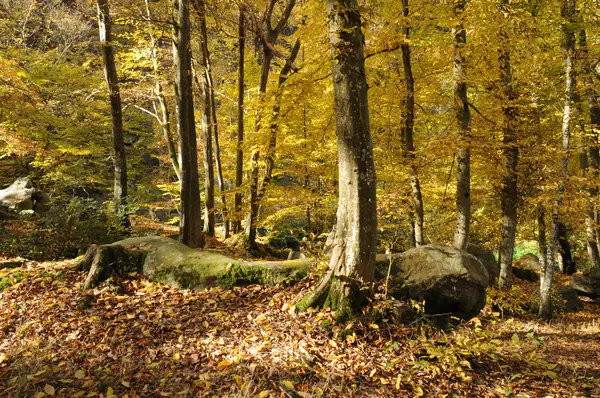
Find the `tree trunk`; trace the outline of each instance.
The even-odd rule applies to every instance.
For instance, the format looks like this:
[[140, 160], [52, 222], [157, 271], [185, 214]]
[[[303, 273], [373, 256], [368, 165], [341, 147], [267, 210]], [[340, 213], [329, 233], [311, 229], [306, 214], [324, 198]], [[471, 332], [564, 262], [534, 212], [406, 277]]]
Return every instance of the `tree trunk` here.
[[[119, 85], [117, 75], [112, 44], [112, 34], [111, 30], [112, 26], [108, 2], [107, 0], [97, 0], [97, 7], [100, 42], [104, 65], [104, 74], [108, 89], [110, 100], [111, 116], [112, 138], [113, 147], [112, 152], [114, 172], [114, 200], [118, 211], [120, 207], [125, 206], [127, 198], [127, 164], [123, 133], [122, 109]], [[125, 227], [129, 227], [129, 219], [127, 214], [124, 214], [121, 224]]]
[[[587, 135], [587, 145], [589, 152], [590, 166], [592, 170], [592, 178], [596, 181], [600, 173], [600, 151], [598, 137], [600, 129], [600, 100], [595, 88], [593, 66], [588, 52], [587, 41], [587, 35], [585, 30], [580, 30], [580, 44], [584, 85], [589, 109], [591, 126]], [[594, 239], [597, 246], [596, 251], [600, 252], [600, 212], [594, 205], [593, 210], [592, 228], [594, 232]], [[598, 186], [594, 183], [590, 188], [591, 202], [597, 201], [598, 191]]]
[[203, 135], [203, 151], [204, 155], [203, 160], [205, 172], [205, 221], [204, 230], [210, 236], [215, 236], [214, 181], [213, 152], [212, 142], [213, 136], [213, 113], [212, 106], [214, 102], [212, 95], [212, 78], [210, 68], [210, 55], [208, 45], [208, 37], [205, 12], [205, 5], [203, 0], [197, 0], [195, 3], [198, 14], [200, 33], [200, 56], [202, 68], [201, 79], [201, 89], [203, 101], [202, 123], [201, 123]]
[[[538, 239], [539, 257], [541, 274], [540, 285], [540, 291], [539, 316], [545, 319], [550, 319], [552, 310], [551, 303], [550, 291], [553, 273], [553, 261], [548, 258], [548, 248], [546, 240], [545, 209], [542, 204], [537, 204]], [[553, 249], [551, 248], [550, 252], [552, 253]], [[548, 268], [548, 264], [550, 264], [550, 269]]]
[[277, 143], [277, 135], [279, 128], [279, 116], [281, 105], [281, 98], [283, 94], [283, 87], [288, 78], [291, 71], [291, 64], [294, 63], [300, 48], [300, 41], [296, 40], [288, 58], [288, 61], [285, 66], [281, 69], [278, 82], [278, 87], [275, 96], [275, 102], [272, 109], [272, 118], [270, 126], [270, 135], [269, 144], [267, 149], [266, 162], [263, 180], [258, 191], [256, 202], [260, 204], [260, 203], [266, 192], [266, 188], [271, 180], [274, 167], [275, 154]]
[[[515, 135], [516, 111], [514, 104], [515, 99], [510, 58], [510, 45], [506, 25], [501, 30], [500, 34], [501, 54], [499, 59], [500, 63], [500, 76], [503, 95], [503, 111], [504, 127], [503, 134], [504, 172], [501, 195], [502, 222], [499, 258], [500, 268], [499, 287], [509, 291], [511, 287], [512, 267], [517, 221], [517, 176], [516, 172], [518, 159], [518, 148]], [[507, 22], [510, 17], [509, 0], [501, 0], [499, 7]]]
[[[254, 149], [251, 156], [250, 171], [249, 210], [246, 221], [246, 245], [251, 248], [256, 248], [256, 226], [255, 224], [258, 213], [259, 206], [258, 201], [258, 172], [259, 174], [258, 164], [260, 153], [260, 149]], [[270, 66], [273, 56], [271, 50], [265, 45], [263, 45], [263, 61], [259, 85], [259, 105], [255, 121], [254, 130], [255, 137], [260, 130], [262, 106], [266, 91]]]
[[243, 180], [243, 151], [244, 129], [244, 61], [245, 43], [244, 20], [244, 12], [241, 5], [239, 11], [238, 44], [238, 49], [239, 53], [238, 62], [238, 90], [237, 113], [237, 140], [236, 163], [236, 189], [234, 209], [235, 213], [233, 228], [233, 233], [239, 233], [241, 230], [241, 222], [240, 218], [242, 205], [242, 195], [240, 191]]
[[414, 205], [414, 236], [416, 248], [424, 244], [423, 231], [423, 220], [424, 216], [422, 195], [420, 185], [417, 167], [415, 163], [415, 150], [413, 137], [415, 109], [414, 90], [414, 79], [412, 71], [411, 58], [410, 37], [410, 27], [408, 22], [409, 8], [408, 0], [402, 0], [403, 7], [402, 10], [403, 17], [405, 18], [403, 32], [404, 39], [401, 45], [404, 74], [405, 88], [405, 94], [402, 111], [403, 115], [402, 137], [404, 142], [404, 148], [405, 156], [410, 164], [410, 172], [411, 188]]
[[176, 110], [180, 161], [181, 215], [180, 234], [182, 242], [191, 247], [204, 247], [204, 240], [201, 225], [201, 206], [199, 188], [197, 148], [192, 89], [192, 75], [190, 41], [190, 21], [189, 10], [190, 4], [189, 0], [173, 0], [173, 40], [175, 79], [175, 87], [177, 106]]
[[[289, 0], [287, 5], [275, 28], [272, 27], [272, 13], [277, 0], [271, 0], [265, 18], [265, 32], [261, 36], [263, 60], [259, 85], [259, 106], [255, 121], [254, 132], [256, 136], [260, 130], [262, 105], [266, 91], [271, 63], [274, 56], [273, 50], [271, 48], [276, 42], [279, 36], [286, 25], [295, 4], [295, 0]], [[246, 223], [246, 242], [248, 247], [252, 248], [256, 248], [256, 221], [258, 217], [259, 205], [259, 168], [260, 149], [255, 149], [251, 156], [251, 162], [249, 200], [249, 210]]]
[[[590, 265], [594, 268], [600, 266], [600, 255], [598, 248], [596, 236], [596, 232], [594, 228], [594, 207], [592, 202], [588, 201], [586, 204], [585, 214], [586, 236], [587, 249], [590, 260]], [[580, 167], [586, 175], [589, 167], [587, 152], [584, 148], [580, 154]], [[589, 187], [588, 189], [591, 199], [595, 197], [596, 193], [593, 187]]]
[[321, 305], [328, 306], [335, 310], [338, 320], [342, 320], [357, 313], [364, 302], [364, 291], [360, 288], [373, 280], [377, 239], [376, 190], [376, 182], [373, 158], [373, 147], [370, 133], [367, 88], [364, 63], [363, 36], [361, 28], [361, 19], [357, 0], [327, 0], [327, 12], [333, 60], [333, 75], [336, 116], [339, 165], [339, 196], [335, 242], [329, 269], [314, 291], [298, 304], [299, 309]]
[[[459, 126], [458, 132], [460, 143], [457, 152], [457, 191], [456, 196], [457, 218], [454, 236], [454, 247], [464, 250], [467, 246], [469, 234], [471, 212], [470, 185], [470, 150], [469, 146], [470, 130], [470, 112], [467, 93], [466, 61], [463, 52], [463, 48], [466, 44], [466, 30], [460, 21], [452, 30], [454, 42], [453, 57], [454, 91], [454, 99], [457, 121]], [[466, 0], [457, 0], [454, 9], [455, 16], [460, 20], [465, 8]]]
[[[151, 47], [151, 54], [155, 84], [154, 92], [156, 99], [154, 106], [156, 115], [162, 130], [165, 141], [166, 141], [172, 166], [178, 179], [180, 179], [180, 173], [178, 157], [174, 142], [171, 136], [171, 130], [169, 113], [165, 96], [160, 81], [158, 77], [159, 71], [158, 51], [153, 31], [152, 15], [150, 9], [149, 0], [145, 0], [146, 12], [148, 20], [148, 24]], [[159, 105], [162, 117], [158, 116], [158, 112], [156, 108], [156, 102]]]
[[559, 217], [559, 213], [564, 201], [565, 181], [567, 177], [570, 141], [571, 116], [575, 89], [575, 80], [574, 55], [575, 39], [572, 25], [575, 11], [575, 0], [562, 0], [561, 9], [561, 14], [564, 20], [562, 28], [563, 38], [564, 64], [565, 82], [564, 105], [562, 129], [562, 148], [564, 152], [562, 160], [562, 167], [561, 174], [552, 215], [552, 230], [551, 239], [549, 247], [549, 260], [547, 261], [545, 269], [541, 270], [541, 286], [540, 315], [544, 320], [549, 320], [552, 315], [551, 290], [552, 282], [554, 271], [555, 253], [556, 247], [560, 244], [561, 226]]

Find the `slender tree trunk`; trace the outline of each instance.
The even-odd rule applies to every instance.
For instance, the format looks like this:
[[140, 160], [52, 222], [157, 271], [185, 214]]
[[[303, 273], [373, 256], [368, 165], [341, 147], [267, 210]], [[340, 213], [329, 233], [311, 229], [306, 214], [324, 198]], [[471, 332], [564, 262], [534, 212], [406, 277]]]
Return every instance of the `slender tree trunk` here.
[[[582, 66], [584, 86], [589, 109], [591, 126], [587, 135], [587, 145], [589, 152], [590, 166], [592, 170], [592, 178], [596, 181], [600, 173], [600, 150], [599, 145], [600, 119], [600, 100], [595, 88], [593, 67], [589, 54], [587, 44], [587, 35], [585, 30], [581, 30], [579, 43], [582, 55]], [[593, 206], [593, 218], [591, 222], [594, 233], [594, 238], [597, 247], [596, 250], [600, 252], [600, 212], [596, 206]], [[590, 188], [591, 201], [594, 202], [598, 199], [598, 186], [594, 183]], [[600, 266], [600, 263], [596, 265]]]
[[371, 282], [373, 278], [377, 235], [376, 194], [376, 183], [372, 142], [370, 133], [367, 88], [364, 64], [363, 37], [361, 26], [361, 19], [357, 0], [328, 0], [327, 5], [330, 39], [332, 45], [334, 90], [337, 128], [339, 166], [339, 197], [335, 243], [328, 271], [319, 283], [315, 290], [297, 306], [301, 309], [310, 306], [328, 305], [335, 311], [338, 319], [344, 319], [357, 313], [364, 302], [364, 292], [360, 287], [365, 283]]
[[291, 64], [294, 63], [300, 48], [300, 42], [296, 40], [286, 64], [281, 70], [280, 72], [277, 91], [275, 95], [275, 102], [272, 109], [272, 119], [270, 125], [270, 138], [265, 161], [266, 161], [264, 176], [257, 195], [257, 203], [260, 203], [266, 192], [266, 189], [271, 180], [274, 167], [275, 152], [277, 145], [277, 135], [279, 128], [279, 116], [281, 105], [281, 98], [283, 94], [283, 87], [288, 78], [291, 71]]
[[405, 88], [405, 95], [403, 103], [403, 120], [402, 133], [404, 144], [405, 155], [410, 164], [410, 172], [411, 188], [414, 205], [414, 236], [416, 248], [424, 244], [423, 231], [423, 220], [424, 216], [422, 195], [417, 167], [415, 163], [415, 150], [413, 137], [415, 109], [414, 90], [414, 79], [412, 71], [411, 58], [410, 37], [410, 26], [408, 22], [409, 10], [409, 0], [402, 0], [403, 7], [402, 12], [405, 19], [403, 30], [404, 39], [401, 45], [404, 74]]
[[[274, 54], [271, 48], [276, 42], [279, 36], [286, 25], [292, 10], [295, 4], [295, 0], [289, 0], [287, 5], [275, 28], [272, 27], [272, 13], [277, 0], [270, 0], [270, 4], [265, 19], [265, 32], [262, 37], [262, 50], [263, 58], [259, 86], [259, 106], [255, 121], [254, 132], [256, 136], [260, 130], [261, 120], [262, 106], [267, 87], [270, 68]], [[255, 149], [251, 155], [250, 174], [249, 209], [246, 224], [246, 238], [247, 246], [251, 248], [256, 247], [256, 221], [258, 217], [259, 205], [259, 168], [260, 149]]]
[[560, 243], [561, 225], [559, 217], [559, 213], [564, 201], [565, 181], [567, 176], [570, 142], [571, 114], [574, 101], [575, 85], [574, 51], [575, 43], [574, 33], [572, 24], [575, 11], [575, 0], [562, 0], [561, 9], [561, 14], [564, 20], [563, 29], [563, 41], [565, 84], [564, 105], [562, 129], [562, 146], [564, 153], [562, 160], [562, 170], [552, 215], [552, 226], [551, 241], [549, 247], [549, 261], [547, 261], [545, 269], [541, 269], [541, 288], [540, 315], [544, 320], [549, 320], [552, 315], [551, 290], [553, 276], [554, 272], [555, 250]]
[[552, 269], [548, 269], [547, 264], [554, 262], [548, 259], [548, 247], [546, 239], [545, 210], [544, 206], [541, 204], [537, 204], [538, 243], [539, 252], [540, 268], [543, 275], [540, 282], [540, 290], [541, 292], [539, 310], [539, 316], [546, 319], [550, 319], [551, 315], [551, 301], [550, 292], [552, 277], [552, 275], [548, 275], [548, 272], [553, 273], [553, 264], [551, 264]]
[[[600, 266], [600, 255], [598, 248], [594, 226], [594, 206], [590, 200], [586, 205], [585, 214], [586, 236], [587, 249], [591, 267], [596, 267]], [[584, 148], [580, 154], [580, 167], [586, 175], [589, 167], [587, 152]], [[588, 190], [592, 199], [596, 193], [593, 187], [589, 187]]]
[[190, 0], [173, 0], [173, 44], [174, 54], [175, 84], [177, 107], [176, 111], [178, 132], [178, 139], [180, 159], [181, 215], [180, 235], [183, 243], [191, 247], [204, 247], [204, 240], [201, 225], [201, 206], [199, 188], [197, 153], [197, 145], [195, 127], [192, 87], [192, 74], [190, 42]]
[[[467, 94], [466, 61], [462, 50], [466, 44], [466, 31], [461, 21], [452, 30], [454, 41], [453, 62], [454, 84], [454, 98], [459, 137], [462, 142], [457, 150], [457, 192], [456, 196], [457, 218], [454, 236], [454, 246], [459, 249], [466, 249], [468, 241], [471, 214], [470, 181], [470, 150], [469, 146], [470, 132], [470, 112]], [[466, 0], [456, 0], [454, 8], [454, 15], [460, 20], [465, 9]]]
[[202, 68], [201, 79], [201, 87], [203, 102], [202, 123], [201, 123], [203, 135], [203, 149], [204, 155], [203, 160], [205, 172], [205, 221], [204, 230], [210, 236], [215, 236], [215, 219], [214, 178], [213, 153], [212, 140], [213, 142], [213, 111], [212, 106], [214, 102], [212, 95], [212, 79], [210, 67], [210, 54], [208, 46], [208, 35], [207, 31], [205, 5], [203, 0], [196, 0], [195, 5], [197, 10], [200, 30], [200, 56]]
[[238, 60], [238, 90], [237, 113], [237, 140], [236, 163], [236, 189], [234, 210], [235, 214], [233, 228], [233, 233], [239, 233], [241, 230], [241, 222], [240, 217], [242, 205], [242, 195], [240, 191], [243, 180], [243, 151], [244, 129], [244, 62], [245, 42], [244, 19], [244, 11], [240, 5], [239, 15], [238, 46], [239, 55]]
[[[500, 38], [501, 47], [500, 62], [500, 75], [503, 94], [503, 109], [504, 129], [503, 133], [504, 171], [501, 196], [502, 222], [499, 260], [500, 264], [499, 287], [508, 291], [511, 287], [512, 267], [517, 221], [517, 176], [518, 148], [515, 135], [516, 111], [514, 104], [515, 99], [510, 58], [510, 43], [506, 25], [501, 29]], [[499, 7], [507, 22], [510, 17], [509, 0], [501, 0]]]
[[162, 117], [158, 117], [165, 141], [166, 141], [172, 166], [178, 179], [180, 179], [180, 171], [177, 151], [173, 140], [171, 136], [171, 129], [169, 113], [165, 96], [158, 76], [159, 72], [158, 50], [153, 32], [153, 28], [152, 17], [149, 4], [149, 0], [145, 0], [146, 12], [148, 20], [149, 34], [151, 45], [151, 54], [155, 84], [154, 92], [156, 99], [154, 105], [157, 116], [156, 102], [159, 105]]
[[[99, 28], [99, 34], [104, 65], [104, 74], [108, 89], [110, 101], [111, 115], [112, 141], [113, 145], [112, 152], [114, 172], [114, 199], [118, 212], [118, 208], [126, 205], [127, 197], [127, 164], [123, 133], [122, 109], [119, 85], [117, 75], [112, 44], [112, 34], [111, 30], [112, 26], [108, 2], [107, 0], [97, 0], [97, 9]], [[129, 219], [126, 213], [122, 220], [122, 225], [129, 228]]]

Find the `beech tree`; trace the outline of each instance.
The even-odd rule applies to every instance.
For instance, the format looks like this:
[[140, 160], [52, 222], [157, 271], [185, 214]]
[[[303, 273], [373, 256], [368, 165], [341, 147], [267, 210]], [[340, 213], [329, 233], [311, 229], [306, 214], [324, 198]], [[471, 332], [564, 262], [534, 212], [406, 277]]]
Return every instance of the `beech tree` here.
[[[112, 137], [112, 152], [114, 172], [114, 178], [113, 193], [116, 206], [118, 211], [120, 206], [125, 206], [127, 201], [127, 164], [125, 147], [123, 135], [123, 124], [121, 98], [112, 44], [112, 24], [108, 2], [107, 0], [97, 0], [97, 10], [101, 51], [104, 63], [104, 72], [105, 78], [108, 88], [110, 102]], [[125, 214], [122, 222], [125, 227], [129, 226], [129, 220], [127, 215]]]
[[454, 246], [459, 249], [466, 249], [468, 241], [471, 215], [471, 192], [470, 188], [471, 170], [471, 151], [469, 146], [471, 117], [467, 93], [468, 87], [466, 71], [466, 60], [463, 51], [466, 44], [466, 30], [461, 20], [466, 4], [466, 0], [457, 0], [454, 5], [454, 14], [458, 21], [452, 29], [452, 33], [454, 42], [453, 53], [454, 95], [454, 102], [460, 145], [456, 152], [457, 164], [456, 220], [456, 227], [454, 235]]
[[409, 8], [408, 0], [402, 0], [402, 16], [404, 17], [403, 36], [403, 41], [401, 45], [402, 53], [402, 60], [404, 72], [405, 92], [403, 103], [403, 117], [402, 136], [404, 144], [405, 155], [410, 164], [410, 174], [411, 188], [414, 205], [414, 220], [412, 221], [415, 246], [418, 247], [424, 244], [423, 227], [424, 210], [423, 209], [423, 200], [417, 166], [415, 163], [415, 149], [413, 136], [414, 126], [415, 107], [414, 90], [414, 78], [412, 70], [410, 41]]
[[512, 75], [510, 41], [507, 24], [510, 20], [511, 8], [508, 0], [502, 0], [498, 6], [506, 23], [501, 29], [499, 38], [501, 49], [499, 60], [500, 66], [500, 84], [502, 88], [503, 112], [503, 131], [504, 173], [502, 184], [501, 199], [502, 223], [499, 259], [500, 265], [500, 273], [498, 283], [500, 287], [507, 290], [511, 288], [512, 265], [517, 224], [517, 173], [518, 151], [516, 135], [516, 110], [515, 103], [516, 95]]
[[377, 237], [376, 194], [376, 181], [373, 157], [373, 146], [370, 131], [369, 114], [361, 17], [357, 0], [327, 0], [327, 15], [329, 30], [329, 38], [332, 48], [336, 127], [338, 147], [339, 175], [339, 197], [334, 248], [328, 270], [314, 291], [298, 304], [299, 308], [322, 305], [330, 307], [337, 312], [338, 319], [343, 319], [356, 313], [363, 304], [365, 295], [361, 287], [373, 280]]
[[177, 105], [176, 109], [181, 180], [180, 178], [181, 202], [180, 210], [181, 214], [180, 237], [182, 242], [191, 247], [204, 247], [204, 238], [201, 227], [201, 205], [200, 201], [197, 148], [192, 88], [192, 69], [190, 44], [190, 0], [173, 0], [173, 41], [176, 97]]

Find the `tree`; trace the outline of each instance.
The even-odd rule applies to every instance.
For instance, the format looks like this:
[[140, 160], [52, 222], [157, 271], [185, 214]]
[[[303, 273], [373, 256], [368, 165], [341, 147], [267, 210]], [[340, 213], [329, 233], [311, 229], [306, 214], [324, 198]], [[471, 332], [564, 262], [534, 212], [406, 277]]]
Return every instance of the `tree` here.
[[518, 146], [515, 134], [516, 114], [515, 101], [516, 97], [512, 75], [510, 45], [510, 40], [507, 29], [511, 11], [508, 0], [501, 0], [498, 6], [504, 17], [505, 25], [501, 27], [500, 38], [501, 53], [499, 58], [500, 64], [500, 83], [502, 88], [503, 112], [503, 132], [504, 174], [502, 183], [501, 200], [502, 222], [499, 259], [500, 265], [499, 286], [503, 289], [509, 290], [511, 286], [512, 264], [515, 242], [515, 238], [517, 223], [517, 178]]
[[197, 148], [192, 89], [192, 75], [191, 52], [189, 44], [190, 40], [190, 0], [173, 0], [173, 40], [176, 100], [177, 104], [176, 111], [180, 160], [181, 217], [180, 232], [180, 237], [183, 243], [191, 247], [204, 247], [204, 238], [201, 228], [201, 219], [197, 152]]
[[[168, 150], [173, 169], [178, 179], [180, 179], [180, 173], [178, 156], [171, 134], [171, 127], [168, 107], [161, 83], [158, 76], [159, 70], [158, 50], [153, 31], [152, 15], [150, 9], [149, 0], [145, 0], [146, 15], [148, 22], [149, 34], [151, 49], [152, 66], [155, 83], [154, 92], [156, 99], [153, 103], [155, 111], [151, 113], [146, 110], [145, 111], [156, 118], [161, 127]], [[160, 117], [157, 108], [157, 103], [160, 110]]]
[[319, 283], [315, 290], [298, 304], [299, 308], [322, 305], [329, 306], [336, 311], [338, 319], [343, 319], [357, 313], [364, 301], [364, 292], [361, 288], [373, 279], [377, 238], [376, 193], [376, 182], [373, 158], [373, 148], [370, 131], [363, 43], [364, 39], [361, 27], [361, 17], [357, 0], [327, 0], [327, 14], [329, 29], [329, 39], [332, 47], [336, 126], [336, 132], [338, 144], [339, 176], [339, 195], [335, 243], [328, 271]]
[[[113, 159], [114, 175], [114, 189], [113, 193], [117, 211], [120, 206], [125, 206], [127, 201], [127, 164], [125, 147], [123, 135], [123, 125], [121, 99], [117, 75], [112, 44], [112, 34], [111, 30], [112, 26], [108, 2], [107, 0], [97, 0], [97, 9], [101, 50], [104, 63], [104, 74], [108, 89], [110, 101], [113, 151], [112, 155]], [[125, 227], [129, 226], [128, 216], [125, 215], [122, 222]]]
[[414, 79], [412, 71], [410, 40], [409, 7], [408, 0], [402, 0], [402, 14], [404, 18], [402, 50], [402, 59], [404, 72], [405, 96], [403, 102], [403, 116], [402, 137], [404, 144], [405, 156], [410, 164], [410, 172], [411, 188], [414, 205], [414, 241], [417, 248], [424, 244], [423, 229], [423, 202], [420, 184], [417, 167], [415, 163], [415, 151], [413, 135], [415, 110], [414, 87]]
[[456, 227], [454, 235], [454, 246], [459, 249], [466, 249], [468, 241], [471, 213], [470, 182], [471, 172], [469, 140], [470, 132], [469, 124], [471, 119], [467, 92], [466, 60], [462, 50], [466, 44], [466, 30], [461, 20], [467, 0], [456, 0], [454, 6], [454, 14], [458, 21], [452, 30], [454, 42], [453, 53], [454, 97], [454, 101], [460, 144], [456, 154], [457, 160]]
[[237, 129], [235, 183], [236, 189], [234, 208], [235, 214], [233, 226], [233, 232], [237, 233], [241, 231], [241, 222], [240, 217], [242, 202], [242, 195], [240, 191], [243, 180], [243, 155], [244, 127], [244, 59], [245, 45], [244, 12], [243, 8], [240, 4], [239, 10], [238, 27], [238, 52], [237, 107]]
[[203, 0], [198, 0], [194, 2], [198, 16], [200, 32], [200, 62], [202, 67], [200, 81], [197, 82], [201, 89], [202, 101], [201, 126], [203, 141], [203, 159], [205, 174], [205, 223], [204, 228], [206, 233], [210, 236], [214, 236], [215, 232], [214, 189], [213, 145], [212, 147], [213, 135], [213, 131], [212, 106], [214, 101], [212, 99], [212, 79], [210, 65], [210, 54], [208, 46], [208, 37], [205, 12], [205, 5]]
[[[264, 27], [261, 27], [259, 32], [262, 51], [262, 63], [259, 86], [259, 100], [262, 101], [266, 92], [271, 63], [275, 55], [274, 46], [286, 25], [297, 0], [289, 0], [274, 28], [272, 19], [274, 10], [277, 0], [270, 0], [264, 20]], [[256, 246], [256, 220], [258, 216], [259, 206], [258, 189], [260, 149], [255, 149], [251, 155], [249, 200], [249, 210], [246, 223], [246, 238], [248, 247], [252, 248]], [[261, 105], [255, 119], [254, 132], [256, 135], [260, 129], [261, 121]]]
[[539, 316], [546, 320], [550, 319], [552, 315], [551, 288], [554, 272], [556, 246], [560, 245], [561, 231], [565, 228], [560, 219], [559, 213], [564, 202], [565, 182], [567, 176], [570, 144], [571, 121], [576, 84], [576, 73], [574, 63], [575, 37], [573, 28], [575, 9], [575, 0], [561, 0], [561, 14], [563, 18], [562, 33], [562, 47], [564, 55], [564, 70], [565, 80], [564, 103], [562, 127], [562, 146], [563, 152], [561, 166], [561, 173], [552, 214], [552, 228], [549, 246], [549, 258], [541, 269], [540, 292], [540, 301]]

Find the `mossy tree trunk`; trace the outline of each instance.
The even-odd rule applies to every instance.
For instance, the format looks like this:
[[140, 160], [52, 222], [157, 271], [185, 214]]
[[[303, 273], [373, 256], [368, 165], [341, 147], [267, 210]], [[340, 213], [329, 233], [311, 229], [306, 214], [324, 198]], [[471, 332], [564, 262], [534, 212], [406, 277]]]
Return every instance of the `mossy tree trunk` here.
[[361, 28], [361, 19], [357, 0], [327, 0], [327, 12], [333, 60], [333, 73], [339, 164], [339, 196], [335, 242], [329, 269], [314, 291], [297, 304], [299, 309], [322, 306], [331, 307], [336, 313], [338, 320], [344, 320], [358, 313], [364, 302], [365, 296], [363, 286], [372, 281], [374, 275], [377, 228], [375, 184], [376, 182], [369, 119], [363, 45], [364, 39]]

